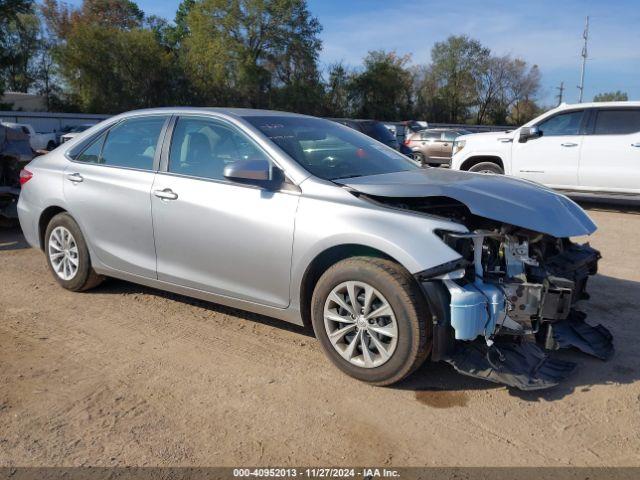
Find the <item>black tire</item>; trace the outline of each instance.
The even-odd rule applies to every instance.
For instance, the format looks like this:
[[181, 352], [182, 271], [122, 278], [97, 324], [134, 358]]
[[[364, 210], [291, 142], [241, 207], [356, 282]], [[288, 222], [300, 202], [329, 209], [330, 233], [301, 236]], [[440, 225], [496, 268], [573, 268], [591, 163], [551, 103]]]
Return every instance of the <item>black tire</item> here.
[[[431, 332], [427, 302], [420, 287], [410, 273], [401, 266], [390, 260], [372, 257], [352, 257], [334, 264], [321, 276], [314, 290], [311, 309], [314, 332], [325, 353], [336, 366], [345, 373], [361, 381], [380, 386], [390, 385], [401, 380], [413, 372], [424, 362], [431, 350]], [[329, 295], [335, 287], [346, 281], [356, 281], [365, 282], [377, 290], [386, 298], [392, 309], [398, 325], [397, 345], [389, 360], [376, 368], [366, 368], [355, 365], [343, 358], [336, 350], [329, 339], [324, 322], [324, 307]]]
[[417, 162], [422, 166], [426, 165], [425, 164], [425, 159], [424, 155], [420, 152], [413, 152], [412, 155], [413, 160]]
[[56, 148], [56, 146], [55, 142], [51, 141], [49, 141], [46, 148], [49, 152], [50, 151]]
[[500, 166], [495, 163], [491, 162], [481, 162], [472, 166], [469, 170], [471, 172], [494, 173], [492, 174], [504, 174], [503, 170]]
[[[47, 226], [44, 239], [45, 245], [45, 254], [50, 271], [58, 283], [66, 289], [73, 291], [83, 291], [88, 290], [97, 286], [102, 282], [104, 278], [93, 270], [89, 253], [84, 237], [79, 227], [73, 218], [68, 213], [64, 212], [56, 215], [52, 218]], [[52, 264], [49, 253], [49, 244], [52, 231], [59, 226], [66, 228], [72, 235], [76, 243], [78, 251], [78, 270], [74, 277], [66, 281], [56, 273]]]

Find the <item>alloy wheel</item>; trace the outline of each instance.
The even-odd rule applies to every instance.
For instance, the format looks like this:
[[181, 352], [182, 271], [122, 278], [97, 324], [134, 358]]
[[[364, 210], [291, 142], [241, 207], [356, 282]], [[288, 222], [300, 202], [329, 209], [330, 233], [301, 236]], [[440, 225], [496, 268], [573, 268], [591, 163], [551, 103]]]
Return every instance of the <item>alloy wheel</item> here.
[[389, 303], [381, 293], [365, 282], [355, 281], [346, 281], [333, 288], [326, 301], [324, 308], [324, 323], [327, 335], [332, 345], [341, 356], [352, 364], [364, 368], [373, 368], [381, 366], [391, 358], [397, 346], [398, 326], [395, 315]]
[[58, 226], [51, 231], [48, 244], [48, 253], [53, 269], [57, 276], [63, 280], [68, 281], [74, 278], [78, 272], [79, 264], [79, 256], [78, 247], [75, 239], [69, 230], [62, 226]]

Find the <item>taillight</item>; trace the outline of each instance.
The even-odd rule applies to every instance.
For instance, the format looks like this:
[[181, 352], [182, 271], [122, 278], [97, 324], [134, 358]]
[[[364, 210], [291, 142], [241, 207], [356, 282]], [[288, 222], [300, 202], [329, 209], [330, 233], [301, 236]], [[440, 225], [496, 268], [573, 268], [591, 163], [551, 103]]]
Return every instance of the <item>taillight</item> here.
[[30, 171], [26, 169], [22, 169], [20, 172], [19, 177], [20, 185], [24, 185], [26, 183], [33, 177], [33, 173]]

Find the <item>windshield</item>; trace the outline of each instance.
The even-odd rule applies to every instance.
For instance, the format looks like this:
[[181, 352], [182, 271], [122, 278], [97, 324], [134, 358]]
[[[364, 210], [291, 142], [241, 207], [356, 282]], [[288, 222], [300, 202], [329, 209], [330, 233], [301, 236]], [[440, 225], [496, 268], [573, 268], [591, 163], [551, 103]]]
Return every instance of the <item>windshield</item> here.
[[247, 116], [246, 120], [257, 128], [302, 166], [314, 175], [327, 180], [373, 175], [412, 170], [420, 168], [405, 156], [365, 135], [331, 121], [315, 118], [279, 116]]

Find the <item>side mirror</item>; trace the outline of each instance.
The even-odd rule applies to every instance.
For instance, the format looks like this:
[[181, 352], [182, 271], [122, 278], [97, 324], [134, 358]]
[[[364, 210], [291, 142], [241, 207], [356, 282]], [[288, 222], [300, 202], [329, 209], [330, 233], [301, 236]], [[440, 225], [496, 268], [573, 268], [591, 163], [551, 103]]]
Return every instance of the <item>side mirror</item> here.
[[284, 176], [280, 170], [276, 167], [272, 167], [269, 161], [265, 160], [239, 160], [224, 167], [224, 177], [235, 181], [266, 186], [272, 186], [276, 183], [282, 183]]
[[541, 137], [543, 132], [536, 126], [530, 127], [521, 127], [519, 135], [519, 143], [525, 143], [529, 140]]

